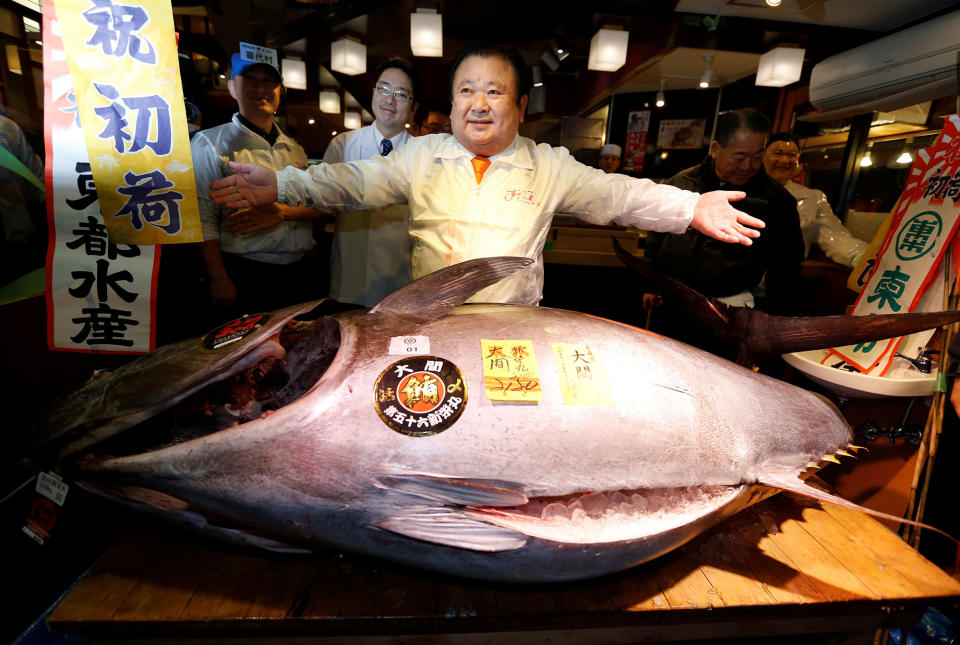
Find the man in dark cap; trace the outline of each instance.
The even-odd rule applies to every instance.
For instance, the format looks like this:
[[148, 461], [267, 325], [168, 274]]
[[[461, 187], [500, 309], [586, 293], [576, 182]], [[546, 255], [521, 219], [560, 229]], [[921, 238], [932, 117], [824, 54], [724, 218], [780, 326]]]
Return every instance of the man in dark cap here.
[[[244, 52], [232, 55], [228, 92], [238, 103], [238, 111], [228, 123], [198, 132], [191, 141], [194, 170], [198, 189], [198, 202], [205, 241], [199, 246], [209, 276], [211, 302], [220, 312], [216, 317], [221, 319], [258, 310], [270, 310], [300, 301], [310, 296], [303, 284], [309, 275], [308, 253], [314, 246], [311, 221], [294, 217], [285, 218], [281, 225], [253, 234], [240, 235], [230, 232], [225, 225], [226, 218], [236, 210], [215, 205], [209, 198], [205, 189], [211, 181], [233, 174], [228, 161], [252, 162], [278, 169], [288, 166], [307, 168], [307, 157], [303, 148], [278, 128], [274, 118], [283, 94], [282, 79], [274, 54], [259, 60], [249, 60]], [[318, 212], [313, 209], [270, 203], [245, 210], [308, 215]]]

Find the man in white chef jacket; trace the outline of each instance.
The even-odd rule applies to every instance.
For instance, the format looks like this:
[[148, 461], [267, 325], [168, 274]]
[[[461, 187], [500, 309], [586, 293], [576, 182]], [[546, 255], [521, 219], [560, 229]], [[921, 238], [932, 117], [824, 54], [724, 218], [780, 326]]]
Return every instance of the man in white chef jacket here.
[[[565, 148], [536, 143], [517, 134], [527, 103], [527, 68], [517, 51], [492, 43], [473, 43], [464, 48], [451, 65], [452, 134], [415, 138], [390, 156], [348, 163], [315, 165], [306, 171], [290, 168], [275, 172], [254, 164], [233, 164], [237, 174], [211, 184], [211, 197], [218, 203], [241, 206], [273, 200], [322, 208], [372, 207], [401, 202], [409, 204], [413, 278], [468, 259], [493, 256], [525, 256], [536, 260], [531, 266], [476, 294], [471, 301], [535, 304], [541, 299], [543, 279], [542, 252], [553, 214], [559, 211], [595, 224], [617, 223], [655, 231], [683, 232], [688, 226], [726, 242], [750, 245], [764, 223], [733, 208], [728, 201], [744, 198], [742, 191], [715, 191], [704, 195], [588, 167], [575, 160]], [[277, 223], [275, 218], [261, 218], [243, 214], [231, 223], [239, 230], [254, 230]]]

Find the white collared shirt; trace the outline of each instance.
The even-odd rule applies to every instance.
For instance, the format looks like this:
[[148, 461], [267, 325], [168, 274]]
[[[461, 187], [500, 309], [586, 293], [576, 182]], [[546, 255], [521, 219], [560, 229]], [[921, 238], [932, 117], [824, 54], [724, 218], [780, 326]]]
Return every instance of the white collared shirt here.
[[410, 234], [413, 240], [412, 273], [414, 278], [468, 259], [493, 256], [524, 256], [536, 260], [532, 266], [478, 293], [470, 301], [537, 304], [542, 296], [543, 272], [542, 252], [553, 214], [561, 211], [593, 224], [617, 223], [660, 232], [682, 233], [691, 221], [699, 194], [646, 180], [606, 172], [578, 163], [564, 147], [554, 147], [517, 136], [507, 149], [493, 157], [481, 183], [477, 184], [471, 160], [474, 156], [450, 134], [437, 134], [414, 138], [389, 156], [341, 164], [321, 164], [304, 171], [289, 167], [276, 173], [280, 202], [346, 210], [407, 202], [410, 209]]
[[[410, 281], [410, 241], [408, 225], [408, 208], [404, 205], [392, 204], [384, 208], [354, 212], [350, 218], [337, 217], [330, 262], [331, 272], [329, 295], [338, 301], [371, 307], [387, 295]], [[326, 163], [353, 161], [381, 156], [381, 144], [385, 138], [375, 124], [338, 134], [328, 146], [323, 158]], [[405, 129], [390, 139], [394, 152], [412, 138]]]
[[[323, 161], [327, 163], [333, 163], [359, 160], [381, 155], [381, 143], [386, 137], [377, 129], [375, 121], [374, 123], [355, 130], [340, 133], [332, 140], [324, 154]], [[405, 129], [389, 139], [395, 150], [405, 144], [410, 137]]]
[[307, 158], [304, 149], [281, 131], [272, 147], [263, 137], [249, 129], [240, 122], [238, 114], [234, 114], [231, 122], [198, 132], [191, 141], [191, 147], [199, 210], [205, 240], [219, 239], [222, 251], [243, 256], [249, 259], [274, 264], [287, 264], [299, 260], [314, 244], [311, 222], [307, 220], [283, 222], [270, 229], [250, 234], [234, 234], [225, 226], [226, 217], [235, 210], [215, 205], [209, 197], [207, 188], [212, 181], [234, 174], [234, 170], [228, 165], [229, 161], [255, 163], [276, 169], [290, 166], [306, 168]]

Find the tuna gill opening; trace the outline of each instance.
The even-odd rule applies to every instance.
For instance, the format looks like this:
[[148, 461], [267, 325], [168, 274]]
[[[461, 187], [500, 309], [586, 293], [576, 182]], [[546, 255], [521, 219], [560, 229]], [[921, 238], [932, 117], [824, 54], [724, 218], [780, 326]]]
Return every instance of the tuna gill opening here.
[[332, 318], [322, 317], [315, 320], [292, 319], [269, 342], [274, 341], [282, 347], [284, 355], [267, 357], [247, 369], [241, 369], [197, 392], [140, 424], [98, 445], [92, 458], [114, 457], [151, 451], [191, 440], [251, 421], [296, 401], [312, 388], [328, 369], [339, 349], [341, 340], [339, 324]]

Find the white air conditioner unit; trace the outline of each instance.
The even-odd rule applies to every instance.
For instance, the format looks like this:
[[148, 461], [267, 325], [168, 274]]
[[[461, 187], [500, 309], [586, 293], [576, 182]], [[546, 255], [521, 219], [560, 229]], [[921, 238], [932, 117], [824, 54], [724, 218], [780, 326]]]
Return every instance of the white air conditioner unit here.
[[817, 120], [847, 116], [881, 110], [894, 110], [921, 102], [955, 94], [958, 90], [957, 69], [960, 52], [960, 10], [828, 58], [813, 67], [810, 80], [809, 93], [811, 104], [825, 112]]

